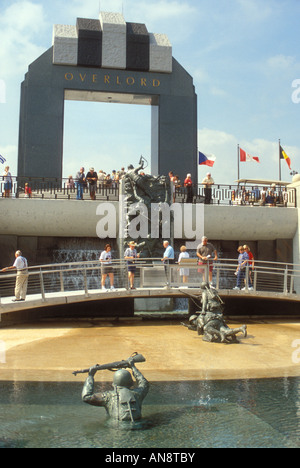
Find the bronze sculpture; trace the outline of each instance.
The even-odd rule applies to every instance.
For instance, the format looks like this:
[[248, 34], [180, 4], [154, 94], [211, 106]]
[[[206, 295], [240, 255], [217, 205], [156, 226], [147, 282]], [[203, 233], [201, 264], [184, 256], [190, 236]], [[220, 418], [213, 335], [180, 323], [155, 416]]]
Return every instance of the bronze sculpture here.
[[[135, 169], [131, 164], [122, 180], [122, 193], [126, 201], [126, 224], [123, 235], [123, 246], [127, 246], [128, 242], [134, 240], [142, 247], [141, 254], [141, 258], [160, 258], [162, 253], [161, 237], [162, 225], [161, 220], [159, 224], [159, 235], [155, 239], [151, 235], [151, 221], [152, 209], [154, 205], [165, 204], [170, 205], [172, 199], [170, 178], [167, 176], [154, 176], [144, 173], [147, 162], [145, 158], [141, 157], [138, 165]], [[148, 235], [143, 238], [134, 239], [130, 238], [129, 227], [132, 221], [136, 216], [139, 205], [146, 207], [147, 214], [143, 213], [146, 218], [145, 223], [148, 227], [147, 231]]]
[[189, 320], [189, 324], [187, 325], [183, 323], [182, 324], [191, 330], [197, 331], [198, 335], [203, 335], [203, 341], [211, 342], [232, 343], [238, 343], [237, 336], [241, 332], [246, 339], [247, 335], [247, 326], [245, 325], [238, 328], [232, 329], [226, 324], [223, 314], [224, 310], [224, 304], [216, 289], [212, 287], [204, 281], [201, 285], [201, 297], [202, 309], [196, 314], [191, 316]]
[[[93, 406], [104, 407], [109, 417], [117, 421], [129, 421], [134, 422], [142, 418], [142, 402], [147, 395], [149, 390], [149, 383], [139, 370], [136, 368], [135, 363], [140, 362], [144, 362], [145, 358], [141, 355], [135, 353], [130, 358], [125, 361], [121, 361], [101, 366], [96, 365], [88, 369], [74, 372], [73, 374], [84, 373], [88, 372], [88, 376], [85, 382], [82, 393], [82, 401]], [[113, 382], [113, 390], [100, 393], [94, 393], [94, 377], [97, 372], [104, 369], [115, 371]], [[133, 388], [134, 383], [131, 374], [126, 368], [131, 368], [132, 373], [137, 383], [137, 387]]]

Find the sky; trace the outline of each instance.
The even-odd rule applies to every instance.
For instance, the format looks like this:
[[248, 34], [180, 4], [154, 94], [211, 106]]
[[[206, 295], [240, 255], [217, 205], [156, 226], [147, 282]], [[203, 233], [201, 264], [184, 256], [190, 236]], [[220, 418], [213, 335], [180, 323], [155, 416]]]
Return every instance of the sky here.
[[[279, 179], [279, 141], [292, 162], [292, 170], [300, 171], [300, 54], [299, 50], [300, 30], [300, 0], [100, 0], [51, 0], [1, 0], [0, 7], [0, 154], [5, 157], [13, 175], [17, 175], [20, 87], [29, 65], [52, 46], [53, 24], [76, 24], [76, 17], [98, 18], [99, 10], [123, 13], [126, 22], [145, 23], [149, 32], [167, 34], [173, 48], [173, 56], [193, 78], [198, 100], [198, 149], [202, 152], [216, 155], [216, 162], [211, 171], [216, 184], [232, 184], [238, 178], [237, 145], [252, 155], [259, 157], [261, 162], [240, 163], [240, 178]], [[151, 108], [147, 106], [135, 106], [99, 103], [83, 103], [65, 101], [64, 153], [63, 176], [74, 175], [82, 165], [107, 172], [138, 162], [141, 154], [151, 162]], [[286, 162], [281, 161], [282, 180], [290, 181], [292, 177]], [[208, 171], [208, 167], [200, 166], [198, 175], [200, 182]]]

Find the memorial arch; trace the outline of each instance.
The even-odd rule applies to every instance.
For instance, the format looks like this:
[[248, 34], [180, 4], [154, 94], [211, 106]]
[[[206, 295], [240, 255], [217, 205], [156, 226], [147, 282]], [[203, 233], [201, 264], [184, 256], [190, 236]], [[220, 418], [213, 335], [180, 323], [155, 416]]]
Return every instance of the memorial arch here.
[[197, 183], [197, 98], [192, 78], [187, 72], [172, 56], [172, 47], [166, 35], [149, 33], [144, 24], [126, 23], [122, 15], [115, 13], [101, 13], [99, 19], [77, 19], [76, 26], [54, 25], [52, 47], [30, 65], [21, 88], [18, 175], [24, 177], [61, 178], [63, 165], [64, 112], [65, 100], [72, 100], [151, 105], [151, 166], [153, 175], [166, 174], [171, 170], [183, 179], [188, 172], [192, 173]]

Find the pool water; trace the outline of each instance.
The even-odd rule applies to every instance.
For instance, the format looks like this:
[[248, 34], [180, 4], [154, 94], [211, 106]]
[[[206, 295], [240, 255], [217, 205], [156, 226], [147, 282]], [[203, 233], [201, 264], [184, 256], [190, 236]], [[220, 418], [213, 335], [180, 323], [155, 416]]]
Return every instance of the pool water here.
[[[114, 423], [106, 417], [105, 409], [85, 405], [81, 400], [82, 383], [72, 383], [0, 382], [0, 448], [172, 448], [176, 449], [185, 448], [232, 447], [295, 448], [300, 447], [300, 377], [279, 379], [165, 382], [151, 383], [150, 391], [143, 404], [143, 420], [135, 425], [128, 423]], [[101, 391], [111, 389], [111, 384], [99, 384], [97, 390]]]

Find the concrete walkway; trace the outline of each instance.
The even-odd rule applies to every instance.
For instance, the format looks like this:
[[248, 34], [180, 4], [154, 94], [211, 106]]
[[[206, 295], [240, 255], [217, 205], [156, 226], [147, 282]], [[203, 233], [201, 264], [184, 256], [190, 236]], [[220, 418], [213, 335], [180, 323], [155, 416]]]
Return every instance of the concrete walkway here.
[[[136, 351], [144, 355], [147, 361], [138, 366], [150, 381], [168, 381], [257, 378], [300, 376], [300, 323], [296, 321], [280, 320], [248, 321], [248, 338], [242, 338], [240, 344], [229, 345], [203, 342], [201, 337], [180, 325], [180, 321], [145, 321], [136, 318], [120, 320], [95, 320], [55, 322], [47, 322], [0, 329], [0, 379], [12, 381], [84, 381], [84, 375], [73, 376], [71, 372], [97, 364], [102, 364], [127, 358]], [[97, 381], [112, 381], [112, 374], [107, 371], [97, 373]], [[230, 327], [240, 326], [239, 322], [229, 322]]]

